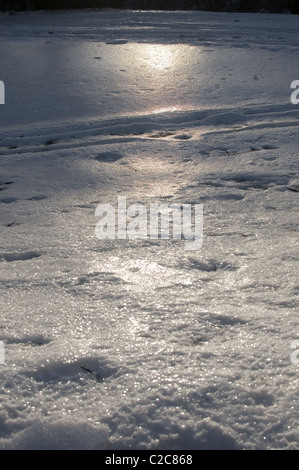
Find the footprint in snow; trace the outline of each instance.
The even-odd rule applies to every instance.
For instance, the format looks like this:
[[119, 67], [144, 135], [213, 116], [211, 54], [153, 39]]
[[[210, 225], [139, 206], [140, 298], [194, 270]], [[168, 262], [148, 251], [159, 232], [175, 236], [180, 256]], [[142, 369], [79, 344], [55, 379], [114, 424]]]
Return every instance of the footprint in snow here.
[[80, 381], [83, 377], [96, 379], [97, 382], [101, 382], [117, 373], [119, 369], [113, 365], [115, 364], [110, 364], [103, 358], [86, 357], [71, 362], [55, 361], [50, 361], [45, 365], [34, 371], [29, 371], [25, 374], [33, 378], [37, 382], [46, 382], [50, 381], [59, 382]]
[[18, 201], [18, 199], [16, 198], [11, 197], [9, 198], [5, 198], [0, 200], [0, 202], [4, 203], [5, 204], [10, 204]]
[[52, 342], [51, 341], [50, 339], [46, 338], [42, 335], [34, 335], [32, 336], [27, 336], [19, 338], [14, 337], [10, 337], [4, 338], [4, 342], [7, 344], [18, 344], [26, 346], [30, 346], [34, 347], [39, 346], [43, 346]]
[[107, 40], [106, 40], [105, 44], [110, 45], [120, 45], [127, 44], [128, 42], [128, 40], [124, 39], [109, 39]]
[[213, 199], [215, 199], [221, 201], [240, 201], [244, 199], [245, 197], [245, 196], [237, 194], [230, 193], [232, 194], [221, 194], [214, 196], [213, 195]]
[[41, 257], [42, 255], [41, 253], [35, 252], [25, 252], [21, 253], [0, 253], [0, 262], [3, 261], [9, 262], [26, 261]]
[[237, 271], [238, 267], [225, 262], [219, 262], [213, 259], [207, 260], [199, 260], [195, 258], [189, 257], [188, 259], [182, 260], [178, 263], [179, 267], [185, 269], [191, 270], [192, 269], [204, 272], [216, 272], [220, 270], [231, 271]]
[[44, 142], [44, 146], [49, 146], [54, 145], [57, 141], [58, 140], [50, 139]]
[[36, 195], [38, 196], [34, 196], [26, 200], [31, 201], [39, 201], [47, 199], [47, 196], [43, 195]]
[[294, 192], [299, 193], [299, 185], [292, 185], [294, 186], [289, 186], [287, 189], [290, 191]]
[[95, 159], [96, 160], [99, 162], [101, 162], [112, 163], [121, 159], [124, 157], [121, 153], [115, 152], [104, 152], [106, 153], [101, 153], [96, 156]]
[[[0, 199], [0, 203], [1, 202], [5, 204], [11, 204], [16, 202], [20, 200], [20, 199], [13, 197], [7, 197], [9, 198], [4, 198]], [[43, 195], [38, 195], [36, 196], [32, 196], [32, 197], [25, 200], [29, 201], [41, 201], [47, 199], [47, 196]], [[0, 190], [3, 190], [1, 187]]]
[[188, 140], [192, 138], [192, 135], [188, 134], [181, 134], [174, 136], [174, 139], [181, 140]]

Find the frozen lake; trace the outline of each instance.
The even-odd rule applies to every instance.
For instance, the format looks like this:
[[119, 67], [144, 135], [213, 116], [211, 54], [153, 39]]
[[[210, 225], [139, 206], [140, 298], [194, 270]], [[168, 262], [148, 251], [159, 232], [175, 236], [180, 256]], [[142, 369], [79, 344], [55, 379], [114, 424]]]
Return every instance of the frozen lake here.
[[[297, 79], [299, 16], [277, 15], [218, 14], [195, 12], [78, 12], [0, 15], [0, 80], [5, 83], [5, 105], [0, 105], [0, 293], [1, 312], [0, 335], [1, 359], [0, 370], [0, 449], [298, 449], [298, 365], [297, 360], [299, 291], [298, 276], [298, 144], [299, 107], [291, 103], [291, 83]], [[204, 242], [200, 251], [186, 252], [184, 240], [127, 239], [99, 240], [96, 236], [96, 209], [102, 204], [116, 205], [120, 195], [130, 204], [204, 205]]]
[[[261, 30], [261, 24], [256, 25], [255, 35], [260, 36], [261, 44], [255, 44], [258, 38], [251, 33], [254, 27], [251, 15], [206, 14], [198, 13], [190, 20], [192, 15], [185, 13], [172, 13], [176, 27], [167, 24], [169, 14], [112, 12], [103, 14], [83, 14], [83, 22], [79, 13], [72, 13], [66, 22], [64, 14], [35, 16], [2, 17], [0, 60], [3, 65], [0, 78], [6, 85], [6, 99], [9, 106], [0, 110], [0, 122], [2, 126], [8, 125], [12, 122], [16, 125], [52, 120], [73, 120], [87, 118], [104, 119], [109, 116], [179, 110], [248, 106], [258, 103], [276, 104], [280, 98], [282, 88], [289, 96], [289, 85], [294, 79], [293, 72], [297, 49], [286, 40], [280, 30], [278, 19], [270, 17], [270, 30]], [[296, 17], [282, 17], [290, 39], [296, 31]], [[118, 21], [123, 25], [113, 30]], [[161, 22], [161, 28], [157, 24], [157, 17]], [[111, 16], [109, 23], [105, 16]]]

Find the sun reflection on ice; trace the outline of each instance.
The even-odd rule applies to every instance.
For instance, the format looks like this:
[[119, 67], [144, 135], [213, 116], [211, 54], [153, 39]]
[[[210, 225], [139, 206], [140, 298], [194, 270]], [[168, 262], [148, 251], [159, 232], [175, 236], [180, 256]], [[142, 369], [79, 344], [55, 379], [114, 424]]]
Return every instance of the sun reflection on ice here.
[[175, 67], [176, 61], [178, 55], [178, 51], [176, 46], [166, 45], [143, 45], [142, 48], [143, 55], [142, 59], [146, 64], [155, 69], [160, 70], [165, 70]]
[[149, 104], [151, 112], [156, 113], [162, 113], [182, 111], [191, 106], [186, 93], [186, 84], [185, 82], [188, 78], [188, 66], [198, 59], [198, 49], [191, 46], [180, 44], [133, 44], [127, 47], [127, 56], [131, 63], [134, 71], [134, 78], [137, 88], [137, 96], [148, 96], [147, 107]]

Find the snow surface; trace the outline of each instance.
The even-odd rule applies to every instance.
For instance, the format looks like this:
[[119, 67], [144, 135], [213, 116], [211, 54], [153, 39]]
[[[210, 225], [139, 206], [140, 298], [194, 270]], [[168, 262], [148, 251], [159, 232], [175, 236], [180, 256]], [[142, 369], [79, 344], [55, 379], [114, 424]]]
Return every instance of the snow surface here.
[[[298, 417], [298, 364], [291, 360], [291, 344], [299, 338], [298, 311], [298, 183], [299, 107], [291, 104], [291, 82], [298, 79], [299, 16], [178, 12], [82, 11], [78, 12], [36, 13], [0, 16], [0, 79], [5, 83], [6, 103], [0, 107], [0, 208], [1, 218], [0, 275], [1, 311], [0, 340], [4, 342], [6, 365], [0, 365], [0, 449], [297, 449], [299, 444]], [[116, 204], [120, 194], [131, 203], [204, 203], [204, 245], [200, 251], [186, 252], [184, 240], [97, 240], [95, 210], [99, 203]]]

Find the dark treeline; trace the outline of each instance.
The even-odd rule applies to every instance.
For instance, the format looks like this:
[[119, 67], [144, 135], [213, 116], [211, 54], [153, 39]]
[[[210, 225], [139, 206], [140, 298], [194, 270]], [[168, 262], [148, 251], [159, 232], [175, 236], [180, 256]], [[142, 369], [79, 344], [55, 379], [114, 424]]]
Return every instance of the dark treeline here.
[[208, 11], [245, 12], [260, 12], [279, 13], [290, 12], [295, 14], [299, 14], [299, 0], [0, 0], [0, 7], [2, 12], [9, 11], [44, 10], [45, 9], [65, 9], [104, 8], [150, 9], [171, 10], [191, 10], [189, 9]]

